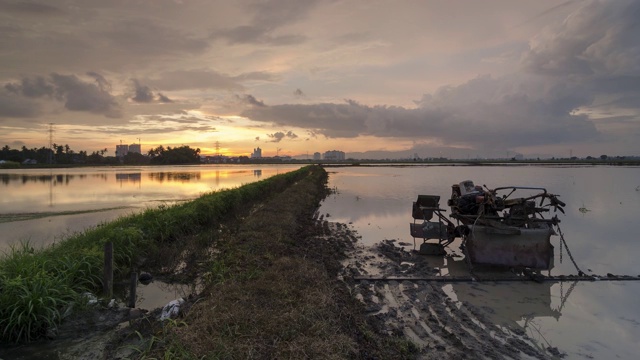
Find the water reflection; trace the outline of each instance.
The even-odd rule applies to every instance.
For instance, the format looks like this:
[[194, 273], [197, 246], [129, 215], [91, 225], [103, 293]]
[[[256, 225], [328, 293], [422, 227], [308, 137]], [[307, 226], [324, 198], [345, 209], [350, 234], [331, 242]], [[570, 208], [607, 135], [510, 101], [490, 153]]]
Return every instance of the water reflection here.
[[[263, 165], [256, 170], [255, 165], [211, 166], [163, 166], [74, 168], [64, 169], [0, 169], [0, 179], [2, 190], [0, 198], [0, 231], [3, 235], [0, 241], [0, 251], [19, 241], [30, 240], [34, 246], [50, 244], [68, 234], [148, 208], [163, 204], [170, 205], [221, 189], [237, 187], [263, 178], [298, 169], [301, 165], [285, 164], [279, 165]], [[17, 216], [21, 214], [30, 216]]]
[[[543, 186], [567, 204], [565, 215], [560, 215], [560, 226], [573, 256], [580, 268], [589, 274], [626, 274], [636, 276], [640, 273], [637, 260], [640, 256], [640, 245], [634, 232], [640, 207], [640, 191], [636, 190], [640, 183], [640, 167], [552, 167], [538, 166], [516, 167], [504, 166], [486, 167], [458, 166], [422, 167], [348, 167], [331, 169], [329, 186], [337, 191], [322, 203], [320, 213], [330, 215], [329, 220], [350, 224], [361, 236], [362, 246], [374, 246], [387, 238], [408, 244], [407, 250], [413, 249], [413, 239], [409, 232], [409, 224], [412, 220], [411, 205], [418, 194], [433, 194], [445, 199], [449, 197], [451, 184], [470, 179], [490, 187], [509, 186]], [[640, 351], [640, 314], [636, 311], [640, 290], [640, 282], [595, 282], [568, 283], [455, 283], [444, 286], [452, 298], [486, 309], [495, 322], [504, 326], [522, 329], [543, 348], [555, 346], [568, 355], [564, 359], [601, 358], [635, 359]], [[577, 270], [570, 260], [566, 249], [559, 248], [559, 236], [552, 236], [551, 240], [555, 248], [553, 275], [577, 274]], [[465, 270], [465, 263], [442, 258], [443, 263], [433, 265], [441, 268], [442, 276]], [[446, 251], [462, 255], [455, 241]], [[580, 211], [581, 206], [590, 209], [585, 213]]]
[[173, 181], [186, 182], [195, 180], [199, 180], [201, 177], [201, 172], [152, 172], [147, 174], [150, 181], [156, 181], [161, 183], [165, 181]]
[[[85, 179], [88, 175], [54, 174], [38, 174], [34, 175], [22, 174], [14, 174], [0, 173], [0, 182], [2, 185], [9, 186], [16, 183], [24, 185], [32, 182], [37, 183], [50, 183], [54, 185], [69, 185], [74, 179], [79, 180]], [[106, 177], [102, 174], [91, 175], [93, 176], [98, 177]]]
[[140, 173], [116, 173], [115, 176], [117, 181], [121, 183], [127, 182], [140, 183], [142, 178], [141, 173]]

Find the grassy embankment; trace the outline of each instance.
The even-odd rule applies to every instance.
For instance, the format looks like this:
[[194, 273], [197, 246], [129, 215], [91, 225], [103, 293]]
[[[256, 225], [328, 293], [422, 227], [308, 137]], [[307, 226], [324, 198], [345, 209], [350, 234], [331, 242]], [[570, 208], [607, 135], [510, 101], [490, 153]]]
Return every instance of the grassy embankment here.
[[[195, 265], [192, 274], [205, 278], [204, 291], [183, 318], [164, 327], [151, 320], [142, 320], [153, 325], [140, 357], [186, 358], [361, 358], [365, 357], [392, 358], [411, 356], [414, 349], [408, 341], [378, 334], [372, 319], [363, 315], [362, 307], [336, 278], [340, 257], [344, 255], [344, 243], [333, 240], [322, 241], [317, 237], [322, 230], [310, 220], [314, 210], [326, 193], [327, 172], [315, 165], [235, 189], [208, 194], [188, 203], [127, 217], [73, 237], [51, 248], [33, 251], [28, 246], [15, 250], [0, 261], [0, 327], [3, 341], [28, 341], [43, 335], [48, 327], [60, 321], [69, 303], [80, 301], [83, 291], [100, 289], [103, 259], [102, 250], [105, 241], [114, 241], [116, 273], [124, 277], [142, 257], [161, 270], [174, 269], [175, 263]], [[114, 350], [123, 344], [113, 343]], [[129, 334], [135, 338], [143, 332]]]
[[305, 176], [309, 169], [295, 171], [274, 178], [246, 185], [241, 188], [207, 194], [192, 202], [158, 209], [150, 209], [140, 214], [126, 217], [71, 237], [60, 243], [45, 249], [33, 249], [28, 243], [15, 247], [0, 259], [0, 341], [5, 342], [20, 342], [33, 340], [43, 335], [47, 328], [59, 322], [71, 303], [79, 304], [83, 293], [100, 291], [102, 284], [104, 244], [109, 241], [114, 242], [114, 278], [121, 278], [133, 268], [136, 261], [143, 257], [153, 258], [164, 247], [182, 237], [215, 226], [237, 210], [257, 202], [286, 187]]

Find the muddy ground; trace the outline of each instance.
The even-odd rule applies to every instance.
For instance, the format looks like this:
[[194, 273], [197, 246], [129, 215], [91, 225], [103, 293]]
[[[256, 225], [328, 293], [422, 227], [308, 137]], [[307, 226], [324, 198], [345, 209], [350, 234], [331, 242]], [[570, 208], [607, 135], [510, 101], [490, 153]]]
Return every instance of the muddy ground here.
[[[383, 325], [384, 330], [389, 333], [402, 333], [413, 341], [420, 349], [417, 359], [546, 359], [563, 358], [562, 352], [556, 348], [542, 348], [529, 339], [521, 328], [496, 324], [490, 319], [494, 310], [488, 306], [480, 307], [455, 299], [443, 289], [446, 283], [425, 281], [393, 281], [385, 278], [401, 277], [416, 278], [437, 276], [441, 270], [439, 257], [419, 255], [415, 250], [405, 250], [411, 244], [398, 244], [393, 240], [383, 241], [373, 248], [361, 246], [357, 234], [344, 225], [329, 223], [332, 236], [350, 239], [353, 246], [348, 251], [348, 256], [340, 275], [356, 296], [366, 307], [368, 316], [377, 318]], [[472, 288], [482, 292], [483, 283], [470, 284]], [[362, 278], [373, 278], [378, 280], [366, 280]]]

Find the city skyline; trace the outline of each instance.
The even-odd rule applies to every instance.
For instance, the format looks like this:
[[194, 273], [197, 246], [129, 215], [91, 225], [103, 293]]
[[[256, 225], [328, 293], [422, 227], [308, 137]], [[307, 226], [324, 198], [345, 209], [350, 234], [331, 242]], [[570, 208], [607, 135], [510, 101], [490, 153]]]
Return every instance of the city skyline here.
[[261, 147], [266, 154], [297, 157], [336, 148], [355, 158], [449, 157], [460, 158], [549, 157], [639, 155], [640, 123], [640, 39], [635, 34], [639, 25], [640, 1], [634, 0], [436, 1], [248, 1], [155, 1], [121, 2], [53, 0], [45, 2], [0, 1], [0, 143], [16, 148], [49, 146], [49, 124], [54, 124], [54, 142], [91, 152], [106, 148], [111, 156], [119, 139], [148, 148], [185, 145], [201, 149], [203, 155], [250, 156], [252, 148]]

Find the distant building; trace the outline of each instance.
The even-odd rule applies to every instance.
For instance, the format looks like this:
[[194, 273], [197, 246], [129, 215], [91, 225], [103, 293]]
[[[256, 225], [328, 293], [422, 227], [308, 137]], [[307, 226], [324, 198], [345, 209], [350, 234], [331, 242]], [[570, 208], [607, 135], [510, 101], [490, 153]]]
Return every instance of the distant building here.
[[321, 153], [319, 152], [315, 152], [313, 155], [313, 160], [321, 160]]
[[141, 145], [139, 144], [131, 144], [130, 146], [129, 144], [128, 151], [130, 153], [136, 153], [141, 154]]
[[332, 150], [330, 151], [326, 151], [324, 154], [324, 160], [335, 161], [345, 160], [345, 153], [341, 151], [336, 150]]
[[258, 159], [262, 158], [262, 151], [260, 147], [254, 149], [252, 155], [251, 153], [251, 158], [254, 159]]
[[116, 153], [115, 151], [116, 156], [121, 158], [127, 155], [129, 151], [129, 145], [124, 145], [120, 144], [122, 145], [116, 145]]

